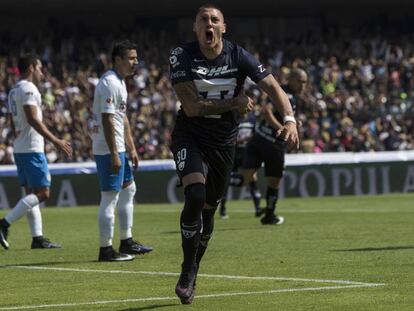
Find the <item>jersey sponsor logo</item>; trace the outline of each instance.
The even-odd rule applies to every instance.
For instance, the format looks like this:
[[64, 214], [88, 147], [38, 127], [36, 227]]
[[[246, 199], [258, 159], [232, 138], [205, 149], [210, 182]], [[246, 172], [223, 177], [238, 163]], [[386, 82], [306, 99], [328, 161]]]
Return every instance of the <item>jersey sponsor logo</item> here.
[[266, 71], [266, 67], [265, 69], [261, 63], [258, 67], [258, 68], [260, 71], [260, 73], [264, 73], [262, 72]]
[[25, 95], [29, 96], [33, 96], [35, 94], [33, 92], [27, 91], [29, 92], [25, 92]]
[[176, 55], [171, 55], [173, 56], [170, 56], [169, 60], [172, 67], [173, 68], [174, 68], [180, 64], [180, 62], [178, 62], [178, 59]]
[[186, 77], [187, 76], [186, 71], [179, 71], [172, 73], [171, 76], [172, 79], [183, 77]]
[[208, 68], [200, 66], [197, 67], [197, 69], [194, 69], [193, 67], [192, 71], [197, 73], [201, 75], [210, 76], [217, 76], [238, 71], [238, 68], [234, 68], [228, 69], [228, 65], [224, 65], [226, 66], [214, 67]]

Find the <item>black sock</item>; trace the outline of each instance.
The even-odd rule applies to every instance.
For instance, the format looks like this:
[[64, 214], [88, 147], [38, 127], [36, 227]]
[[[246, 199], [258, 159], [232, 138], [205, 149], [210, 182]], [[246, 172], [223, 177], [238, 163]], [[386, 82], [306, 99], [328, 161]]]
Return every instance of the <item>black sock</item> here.
[[112, 251], [113, 248], [111, 244], [110, 246], [102, 247], [100, 247], [100, 252], [103, 252], [104, 253]]
[[37, 236], [32, 238], [34, 242], [35, 241], [39, 241], [43, 240], [43, 236]]
[[215, 208], [213, 209], [203, 209], [202, 214], [203, 225], [203, 229], [200, 240], [200, 244], [197, 253], [196, 260], [197, 266], [198, 266], [208, 246], [208, 243], [211, 238], [213, 232], [214, 226], [214, 215], [216, 210]]
[[225, 191], [225, 192], [220, 202], [220, 212], [221, 216], [222, 214], [226, 214], [226, 207], [227, 197], [229, 186], [228, 184]]
[[231, 172], [230, 178], [229, 185], [237, 187], [239, 187], [243, 186], [244, 182], [244, 176], [242, 174], [235, 172]]
[[182, 272], [190, 272], [195, 266], [197, 250], [200, 243], [201, 219], [201, 212], [205, 203], [205, 195], [206, 197], [205, 184], [200, 183], [188, 185], [185, 189], [185, 202], [184, 207], [181, 213], [180, 220], [182, 246], [184, 258], [182, 265]]
[[6, 228], [10, 227], [10, 225], [5, 218], [4, 218], [0, 220], [0, 224], [4, 227]]
[[266, 217], [269, 217], [275, 214], [276, 206], [278, 199], [278, 189], [269, 187], [267, 189], [266, 196], [266, 200], [267, 204], [266, 209]]
[[225, 214], [226, 212], [226, 201], [228, 201], [224, 198], [223, 198], [220, 203], [220, 214]]
[[253, 200], [255, 209], [256, 211], [260, 209], [260, 206], [261, 194], [257, 186], [257, 182], [255, 181], [251, 181], [249, 184], [249, 186], [250, 194]]
[[120, 240], [121, 245], [129, 245], [133, 243], [133, 239], [132, 238], [128, 238], [126, 239]]

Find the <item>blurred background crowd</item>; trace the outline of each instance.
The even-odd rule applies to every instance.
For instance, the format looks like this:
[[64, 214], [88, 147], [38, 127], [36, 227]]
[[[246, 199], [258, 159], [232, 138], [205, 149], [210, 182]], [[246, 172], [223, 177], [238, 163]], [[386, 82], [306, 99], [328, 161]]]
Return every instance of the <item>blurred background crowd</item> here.
[[[286, 85], [290, 70], [297, 67], [304, 69], [308, 73], [309, 81], [305, 92], [298, 102], [297, 118], [303, 123], [300, 129], [301, 145], [299, 152], [310, 153], [351, 151], [359, 152], [414, 149], [414, 32], [400, 25], [390, 28], [385, 24], [376, 24], [354, 27], [325, 27], [298, 32], [291, 36], [262, 32], [256, 36], [247, 35], [233, 38], [229, 28], [229, 37], [258, 57], [275, 76], [281, 85]], [[128, 114], [140, 159], [161, 159], [172, 158], [169, 149], [170, 137], [175, 115], [179, 106], [169, 80], [168, 52], [191, 35], [171, 32], [161, 27], [153, 27], [142, 22], [132, 27], [122, 27], [110, 33], [93, 32], [81, 23], [69, 29], [55, 21], [35, 30], [12, 33], [6, 31], [0, 32], [0, 164], [13, 164], [13, 137], [7, 118], [7, 93], [20, 77], [17, 65], [18, 56], [24, 52], [36, 52], [42, 60], [46, 79], [39, 88], [42, 94], [44, 121], [52, 131], [59, 136], [72, 141], [74, 152], [73, 159], [62, 158], [49, 143], [45, 144], [49, 162], [79, 162], [92, 160], [91, 143], [88, 135], [94, 90], [101, 74], [110, 68], [110, 53], [112, 42], [126, 38], [138, 43], [139, 68], [136, 74], [128, 80]], [[245, 86], [258, 105], [267, 99], [252, 83]]]

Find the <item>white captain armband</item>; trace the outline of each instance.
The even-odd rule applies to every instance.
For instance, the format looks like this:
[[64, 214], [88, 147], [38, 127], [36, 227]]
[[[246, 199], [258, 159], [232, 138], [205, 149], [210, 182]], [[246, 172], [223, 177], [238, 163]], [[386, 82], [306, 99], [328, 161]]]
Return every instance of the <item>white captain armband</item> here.
[[296, 124], [296, 121], [294, 117], [292, 116], [287, 115], [283, 117], [283, 123], [286, 124], [287, 122], [291, 122], [295, 124]]

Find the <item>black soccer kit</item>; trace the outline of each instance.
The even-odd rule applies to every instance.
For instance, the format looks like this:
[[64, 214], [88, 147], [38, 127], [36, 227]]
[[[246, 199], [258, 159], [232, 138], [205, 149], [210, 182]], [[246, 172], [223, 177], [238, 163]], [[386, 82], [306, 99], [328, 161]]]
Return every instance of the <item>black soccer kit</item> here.
[[[239, 113], [235, 110], [216, 115], [210, 115], [198, 117], [187, 117], [182, 107], [178, 112], [174, 129], [172, 135], [172, 143], [171, 147], [176, 165], [176, 171], [180, 178], [195, 172], [201, 172], [206, 178], [206, 203], [212, 206], [217, 206], [224, 193], [234, 161], [234, 151], [238, 128]], [[213, 99], [229, 99], [237, 96], [241, 90], [247, 76], [255, 82], [262, 80], [269, 74], [264, 66], [252, 55], [236, 44], [223, 39], [223, 51], [213, 60], [206, 59], [200, 50], [198, 42], [192, 42], [172, 50], [169, 60], [170, 64], [170, 77], [173, 85], [182, 82], [193, 81], [200, 96]]]
[[[256, 124], [255, 133], [247, 146], [242, 167], [244, 169], [259, 169], [264, 161], [265, 168], [265, 176], [271, 177], [283, 178], [286, 146], [286, 142], [276, 136], [276, 130], [272, 127], [263, 119], [257, 126]], [[290, 89], [287, 87], [283, 89], [286, 93], [292, 106], [292, 109], [295, 114], [297, 100]], [[273, 113], [276, 119], [283, 125], [283, 118], [280, 113], [276, 111]]]

